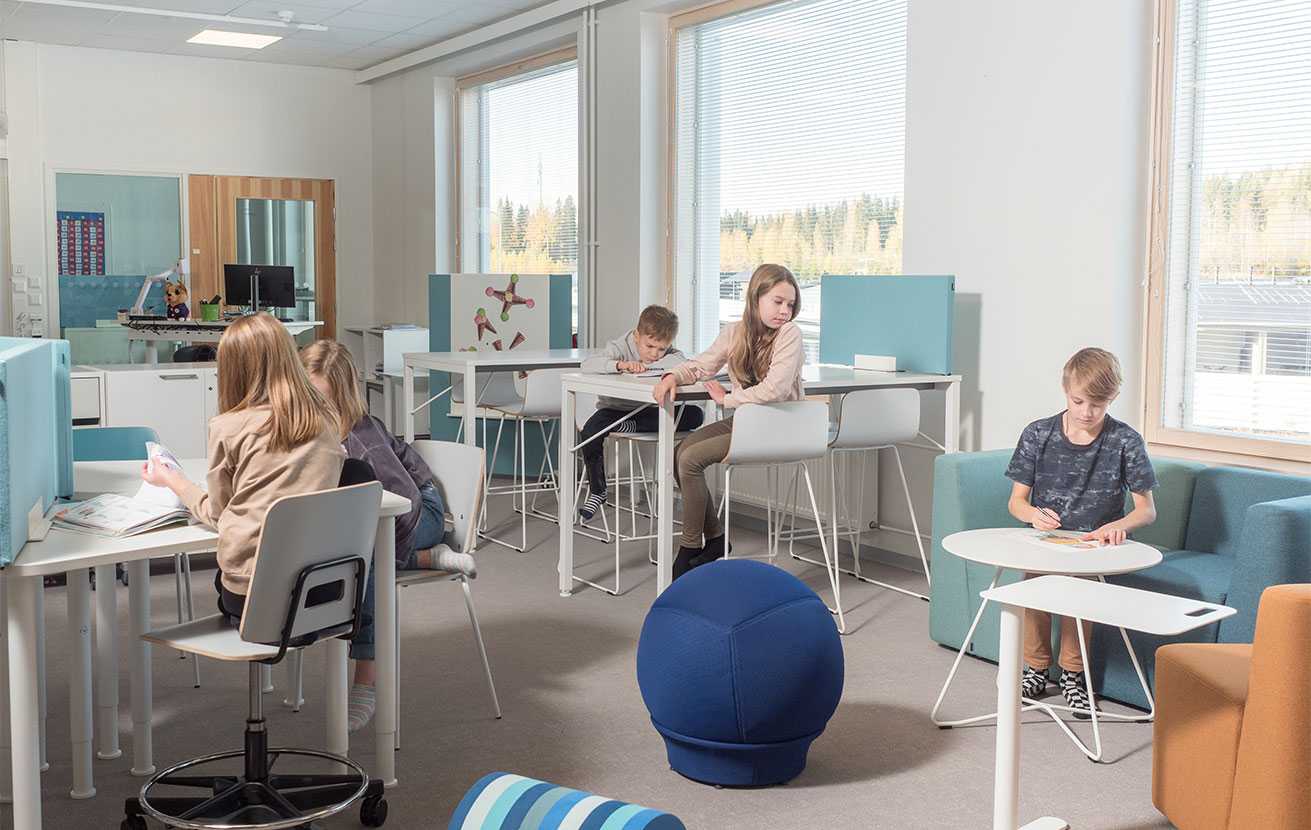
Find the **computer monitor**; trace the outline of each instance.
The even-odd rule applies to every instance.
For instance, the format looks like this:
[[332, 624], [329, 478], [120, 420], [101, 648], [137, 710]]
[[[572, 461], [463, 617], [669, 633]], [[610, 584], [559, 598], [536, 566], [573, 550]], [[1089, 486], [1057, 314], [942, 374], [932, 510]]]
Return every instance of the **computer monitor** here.
[[263, 308], [294, 308], [296, 303], [295, 297], [294, 270], [293, 266], [224, 264], [224, 302], [229, 305], [252, 305], [252, 281], [258, 281], [258, 305]]

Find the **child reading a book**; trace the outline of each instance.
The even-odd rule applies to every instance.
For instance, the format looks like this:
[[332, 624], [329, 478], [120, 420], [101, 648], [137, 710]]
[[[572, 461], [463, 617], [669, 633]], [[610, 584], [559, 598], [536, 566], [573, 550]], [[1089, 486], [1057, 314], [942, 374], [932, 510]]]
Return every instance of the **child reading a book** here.
[[[1129, 532], [1155, 522], [1156, 513], [1152, 491], [1158, 484], [1142, 436], [1131, 427], [1107, 415], [1107, 407], [1117, 397], [1123, 380], [1120, 365], [1115, 355], [1098, 348], [1084, 348], [1066, 362], [1062, 380], [1067, 406], [1062, 413], [1030, 423], [1023, 431], [1005, 475], [1014, 482], [1007, 509], [1016, 519], [1045, 532], [1062, 528], [1080, 532], [1079, 540], [1100, 545], [1115, 545], [1124, 542]], [[1033, 699], [1045, 693], [1052, 660], [1050, 614], [1026, 609], [1024, 621], [1024, 666], [1021, 684], [1022, 694]], [[1090, 706], [1078, 636], [1073, 619], [1061, 618], [1059, 665], [1062, 670], [1059, 685], [1067, 704], [1078, 718], [1089, 718]], [[1125, 492], [1131, 493], [1134, 508], [1125, 515]], [[1084, 642], [1090, 642], [1091, 626], [1084, 625]]]
[[335, 420], [322, 414], [330, 410], [298, 361], [294, 341], [283, 325], [266, 312], [240, 318], [226, 329], [218, 346], [218, 415], [209, 421], [206, 488], [189, 481], [181, 471], [162, 463], [145, 463], [141, 477], [148, 483], [175, 491], [196, 519], [218, 532], [216, 585], [220, 611], [235, 619], [242, 615], [264, 518], [274, 501], [284, 496], [337, 488], [345, 456], [338, 439]]

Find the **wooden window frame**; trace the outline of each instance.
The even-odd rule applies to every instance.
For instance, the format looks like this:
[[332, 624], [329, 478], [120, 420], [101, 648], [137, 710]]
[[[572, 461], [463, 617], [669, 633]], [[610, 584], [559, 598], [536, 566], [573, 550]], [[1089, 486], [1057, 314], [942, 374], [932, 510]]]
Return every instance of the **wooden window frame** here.
[[1251, 464], [1267, 459], [1282, 463], [1267, 465], [1289, 470], [1289, 462], [1298, 465], [1311, 463], [1311, 444], [1303, 445], [1264, 439], [1223, 435], [1164, 426], [1164, 378], [1166, 345], [1167, 267], [1173, 138], [1175, 41], [1177, 14], [1177, 0], [1157, 0], [1156, 9], [1151, 102], [1147, 256], [1142, 388], [1144, 434], [1149, 444], [1175, 451], [1189, 451], [1206, 460], [1234, 460]]

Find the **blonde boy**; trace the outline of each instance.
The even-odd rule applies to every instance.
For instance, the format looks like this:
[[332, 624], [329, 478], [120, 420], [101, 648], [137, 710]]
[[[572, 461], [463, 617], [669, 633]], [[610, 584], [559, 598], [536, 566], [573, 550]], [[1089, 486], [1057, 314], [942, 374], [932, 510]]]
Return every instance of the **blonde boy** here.
[[[1080, 532], [1084, 540], [1112, 546], [1124, 542], [1129, 532], [1155, 522], [1156, 513], [1152, 491], [1158, 484], [1141, 434], [1105, 413], [1119, 393], [1123, 376], [1116, 356], [1099, 348], [1084, 348], [1065, 364], [1062, 381], [1068, 407], [1063, 412], [1031, 423], [1024, 429], [1005, 475], [1014, 482], [1007, 509], [1017, 519], [1041, 530], [1067, 529]], [[1052, 659], [1050, 614], [1025, 611], [1023, 694], [1032, 699], [1045, 693]], [[1089, 718], [1089, 704], [1077, 631], [1073, 619], [1061, 618], [1060, 689], [1076, 717]], [[1125, 491], [1132, 493], [1133, 511], [1125, 515]], [[1091, 627], [1084, 625], [1085, 642], [1090, 642]]]

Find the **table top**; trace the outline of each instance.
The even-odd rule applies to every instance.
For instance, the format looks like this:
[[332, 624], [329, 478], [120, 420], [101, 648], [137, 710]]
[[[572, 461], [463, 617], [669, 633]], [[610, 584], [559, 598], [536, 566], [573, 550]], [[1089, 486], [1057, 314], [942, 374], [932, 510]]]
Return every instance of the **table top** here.
[[[103, 537], [56, 527], [51, 529], [43, 541], [28, 543], [6, 570], [18, 576], [52, 575], [77, 569], [214, 549], [219, 534], [201, 525], [175, 525], [127, 537]], [[135, 493], [140, 484], [141, 461], [75, 462], [74, 477], [78, 498], [104, 492]], [[380, 516], [396, 516], [410, 511], [409, 499], [384, 490]], [[203, 484], [207, 467], [205, 459], [182, 459], [181, 464], [189, 479]]]
[[982, 596], [991, 601], [1163, 636], [1173, 636], [1213, 623], [1236, 614], [1236, 610], [1230, 607], [1101, 582], [1060, 575], [1046, 575], [980, 592]]
[[[154, 320], [139, 320], [120, 322], [120, 326], [128, 330], [128, 339], [141, 339], [145, 338], [166, 339], [163, 335], [171, 335], [179, 339], [181, 335], [196, 337], [219, 338], [236, 318], [218, 321], [184, 320], [173, 320], [165, 318]], [[290, 321], [282, 323], [292, 335], [325, 325], [322, 321]]]
[[1163, 558], [1161, 552], [1148, 545], [1130, 540], [1116, 546], [1100, 546], [1089, 549], [1073, 549], [1035, 541], [1043, 532], [1030, 528], [991, 528], [962, 531], [943, 538], [943, 547], [952, 554], [977, 563], [1036, 574], [1103, 575], [1133, 572], [1158, 564]]
[[600, 353], [599, 349], [549, 349], [545, 350], [521, 350], [470, 352], [410, 352], [403, 355], [404, 364], [408, 367], [444, 371], [463, 372], [466, 366], [472, 365], [477, 369], [501, 371], [578, 367], [587, 358]]

